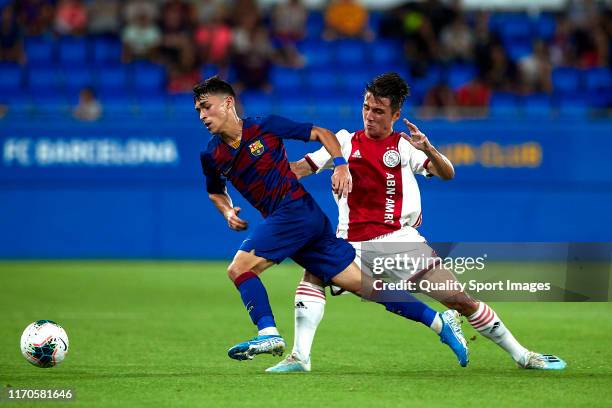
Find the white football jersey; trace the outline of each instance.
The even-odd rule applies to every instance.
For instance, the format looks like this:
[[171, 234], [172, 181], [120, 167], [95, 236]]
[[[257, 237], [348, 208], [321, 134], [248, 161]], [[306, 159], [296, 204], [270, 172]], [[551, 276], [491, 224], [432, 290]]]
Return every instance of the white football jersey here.
[[[363, 130], [352, 133], [342, 129], [336, 135], [341, 146], [344, 158], [348, 161], [354, 187], [347, 198], [336, 199], [339, 209], [339, 219], [337, 235], [350, 241], [366, 241], [392, 232], [407, 226], [415, 228], [422, 224], [420, 193], [414, 174], [420, 174], [426, 176], [432, 176], [426, 170], [429, 159], [423, 152], [416, 149], [396, 131], [383, 140], [375, 140], [368, 138]], [[324, 147], [315, 152], [307, 154], [304, 158], [315, 172], [333, 168], [333, 159]]]

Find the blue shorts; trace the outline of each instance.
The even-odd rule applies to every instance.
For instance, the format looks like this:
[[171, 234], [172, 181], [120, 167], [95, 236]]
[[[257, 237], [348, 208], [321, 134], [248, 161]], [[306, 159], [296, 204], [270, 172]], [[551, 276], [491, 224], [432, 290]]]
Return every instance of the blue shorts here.
[[248, 252], [255, 250], [255, 255], [277, 263], [289, 258], [326, 283], [330, 282], [333, 277], [348, 267], [355, 258], [355, 249], [346, 241], [336, 237], [328, 218], [310, 195], [307, 194], [300, 199], [286, 203], [277, 209], [252, 231], [248, 238], [244, 240], [239, 249]]

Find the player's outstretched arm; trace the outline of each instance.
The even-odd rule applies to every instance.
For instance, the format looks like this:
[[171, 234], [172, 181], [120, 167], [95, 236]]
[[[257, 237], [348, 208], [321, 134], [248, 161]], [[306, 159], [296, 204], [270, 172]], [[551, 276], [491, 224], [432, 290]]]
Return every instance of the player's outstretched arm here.
[[401, 134], [412, 146], [418, 150], [422, 151], [426, 154], [430, 161], [427, 170], [432, 174], [444, 180], [449, 180], [454, 178], [455, 173], [453, 165], [447, 157], [442, 154], [431, 144], [426, 135], [419, 130], [417, 126], [405, 119], [403, 120], [410, 132], [410, 136], [403, 132]]
[[227, 220], [229, 228], [238, 231], [244, 230], [248, 228], [248, 223], [237, 216], [241, 209], [240, 207], [233, 207], [233, 205], [230, 196], [226, 193], [209, 193], [209, 197], [215, 206], [224, 217]]
[[341, 146], [335, 134], [327, 129], [313, 126], [311, 133], [310, 140], [315, 140], [320, 142], [330, 154], [334, 161], [335, 169], [332, 178], [332, 188], [335, 194], [347, 197], [352, 190], [352, 179], [348, 168], [348, 164], [342, 154]]
[[313, 173], [312, 169], [308, 163], [305, 159], [302, 159], [296, 162], [290, 162], [290, 167], [292, 171], [297, 177], [299, 179], [306, 176], [313, 174]]

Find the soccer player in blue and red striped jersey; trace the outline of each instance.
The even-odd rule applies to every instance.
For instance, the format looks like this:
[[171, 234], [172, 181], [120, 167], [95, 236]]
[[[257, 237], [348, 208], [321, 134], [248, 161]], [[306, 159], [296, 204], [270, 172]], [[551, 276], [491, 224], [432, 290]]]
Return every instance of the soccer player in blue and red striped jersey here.
[[[279, 355], [283, 353], [285, 344], [277, 329], [265, 289], [258, 275], [272, 265], [289, 257], [325, 283], [331, 282], [344, 289], [360, 295], [363, 291], [361, 270], [354, 262], [355, 251], [349, 243], [336, 237], [328, 218], [299, 182], [290, 168], [282, 139], [315, 140], [321, 142], [332, 158], [335, 167], [332, 179], [332, 187], [335, 193], [346, 197], [352, 186], [351, 176], [336, 136], [330, 131], [307, 123], [299, 123], [276, 116], [239, 119], [235, 109], [235, 95], [231, 86], [217, 77], [212, 77], [194, 86], [194, 106], [201, 120], [213, 136], [200, 158], [210, 199], [226, 219], [230, 228], [240, 231], [247, 228], [247, 222], [238, 216], [240, 208], [234, 207], [225, 187], [227, 179], [265, 218], [243, 242], [228, 268], [228, 276], [234, 283], [253, 322], [258, 328], [258, 335], [252, 339], [238, 344], [228, 351], [229, 357], [240, 360], [252, 359], [256, 354], [267, 353]], [[411, 301], [389, 304], [381, 302], [388, 310], [429, 326], [439, 323], [438, 313], [413, 297]], [[462, 332], [458, 329], [449, 333], [451, 349], [467, 364], [467, 350]]]

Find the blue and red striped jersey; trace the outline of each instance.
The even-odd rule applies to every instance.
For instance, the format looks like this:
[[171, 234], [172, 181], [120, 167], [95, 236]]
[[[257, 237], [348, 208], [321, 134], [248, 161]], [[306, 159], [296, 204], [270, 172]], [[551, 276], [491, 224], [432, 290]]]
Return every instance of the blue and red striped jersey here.
[[265, 217], [270, 214], [284, 202], [288, 200], [295, 200], [307, 194], [304, 188], [290, 169], [283, 140], [287, 138], [309, 141], [313, 125], [309, 123], [298, 123], [282, 117], [273, 115], [262, 118], [243, 118], [243, 127], [240, 145], [236, 148], [231, 147], [218, 136], [213, 135], [205, 151], [199, 155], [206, 180], [206, 188], [209, 193], [224, 193], [226, 189], [226, 180], [230, 181], [239, 192]]

